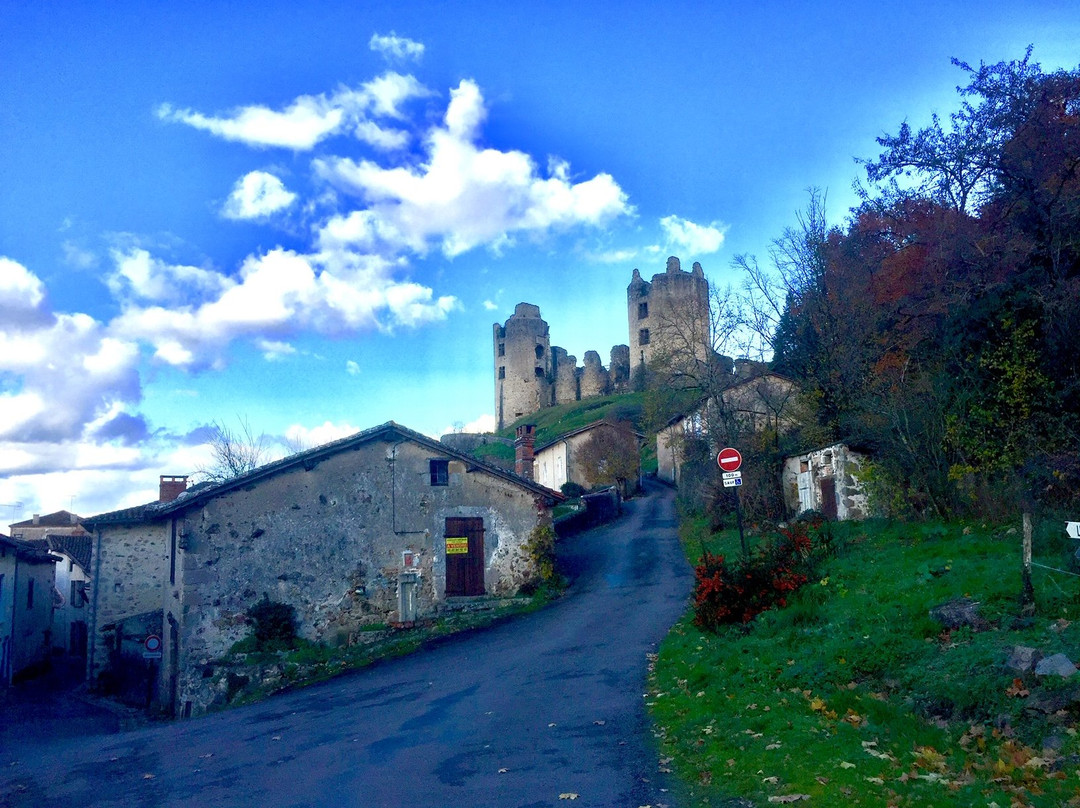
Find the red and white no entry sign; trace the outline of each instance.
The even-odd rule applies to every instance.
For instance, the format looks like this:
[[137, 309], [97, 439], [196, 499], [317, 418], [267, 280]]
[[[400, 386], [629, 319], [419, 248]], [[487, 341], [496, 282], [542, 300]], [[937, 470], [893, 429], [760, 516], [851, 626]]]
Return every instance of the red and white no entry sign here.
[[724, 471], [735, 471], [740, 468], [742, 460], [741, 454], [736, 449], [728, 447], [721, 450], [717, 456], [717, 462], [720, 468]]

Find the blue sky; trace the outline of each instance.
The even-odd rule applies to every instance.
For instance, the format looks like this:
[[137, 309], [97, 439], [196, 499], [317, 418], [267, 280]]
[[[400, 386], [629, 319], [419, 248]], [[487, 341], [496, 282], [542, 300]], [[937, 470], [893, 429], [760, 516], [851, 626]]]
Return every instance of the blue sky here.
[[832, 218], [843, 221], [859, 171], [853, 158], [876, 156], [875, 136], [953, 109], [963, 74], [949, 63], [1019, 58], [1029, 43], [1045, 70], [1080, 62], [1080, 19], [1072, 2], [628, 3], [603, 7], [579, 3], [318, 2], [41, 4], [8, 0], [0, 21], [0, 518], [68, 508], [87, 514], [153, 499], [159, 474], [188, 473], [207, 465], [206, 424], [245, 418], [254, 430], [311, 445], [392, 419], [432, 435], [458, 424], [483, 424], [492, 414], [491, 324], [506, 319], [520, 300], [539, 304], [556, 343], [578, 357], [626, 341], [625, 289], [635, 266], [647, 277], [663, 270], [667, 255], [700, 262], [714, 284], [740, 283], [730, 263], [741, 252], [765, 257], [770, 240], [793, 222], [810, 186], [827, 189]]

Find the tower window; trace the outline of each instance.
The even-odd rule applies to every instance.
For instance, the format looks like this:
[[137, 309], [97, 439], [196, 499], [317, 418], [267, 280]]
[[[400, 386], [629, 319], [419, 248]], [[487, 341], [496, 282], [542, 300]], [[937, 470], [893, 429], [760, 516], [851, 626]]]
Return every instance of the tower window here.
[[537, 359], [541, 359], [544, 355], [544, 347], [541, 345], [537, 345], [535, 348], [535, 354]]
[[543, 367], [536, 366], [535, 369], [535, 376], [538, 378], [543, 378], [545, 374]]
[[498, 369], [498, 379], [502, 380], [505, 379], [505, 367], [501, 365]]
[[640, 302], [638, 306], [638, 318], [643, 319], [648, 317], [648, 302]]
[[500, 342], [497, 346], [497, 356], [501, 357], [505, 356], [505, 343]]
[[650, 336], [649, 329], [640, 329], [639, 332], [639, 341], [638, 339], [640, 345], [648, 345], [650, 341]]

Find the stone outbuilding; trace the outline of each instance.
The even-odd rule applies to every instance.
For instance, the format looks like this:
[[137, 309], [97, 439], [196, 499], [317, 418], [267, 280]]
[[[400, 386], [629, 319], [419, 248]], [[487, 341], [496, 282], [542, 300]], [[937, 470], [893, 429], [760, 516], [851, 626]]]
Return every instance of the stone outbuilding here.
[[787, 510], [794, 515], [807, 511], [820, 511], [827, 519], [842, 520], [858, 520], [869, 516], [868, 500], [862, 484], [863, 466], [869, 458], [841, 443], [786, 458], [782, 474], [782, 486]]
[[408, 622], [437, 614], [452, 598], [511, 595], [536, 578], [537, 568], [526, 547], [535, 528], [551, 523], [551, 508], [562, 495], [391, 422], [286, 458], [219, 484], [194, 486], [175, 498], [86, 519], [94, 541], [94, 567], [88, 668], [93, 679], [115, 674], [116, 663], [139, 666], [145, 658], [159, 708], [181, 717], [205, 711], [213, 696], [205, 683], [214, 662], [251, 631], [245, 613], [264, 597], [295, 607], [301, 637], [331, 645], [347, 643], [367, 625]]

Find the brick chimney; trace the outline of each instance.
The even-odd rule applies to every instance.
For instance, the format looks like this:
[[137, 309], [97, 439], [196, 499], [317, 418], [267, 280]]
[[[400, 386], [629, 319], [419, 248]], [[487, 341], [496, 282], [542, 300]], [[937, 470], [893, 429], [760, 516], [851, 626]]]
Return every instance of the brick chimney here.
[[170, 502], [174, 500], [187, 489], [188, 477], [176, 475], [161, 475], [159, 483], [159, 502]]
[[535, 424], [526, 424], [516, 427], [515, 452], [515, 471], [518, 475], [530, 480], [534, 480], [534, 462]]

